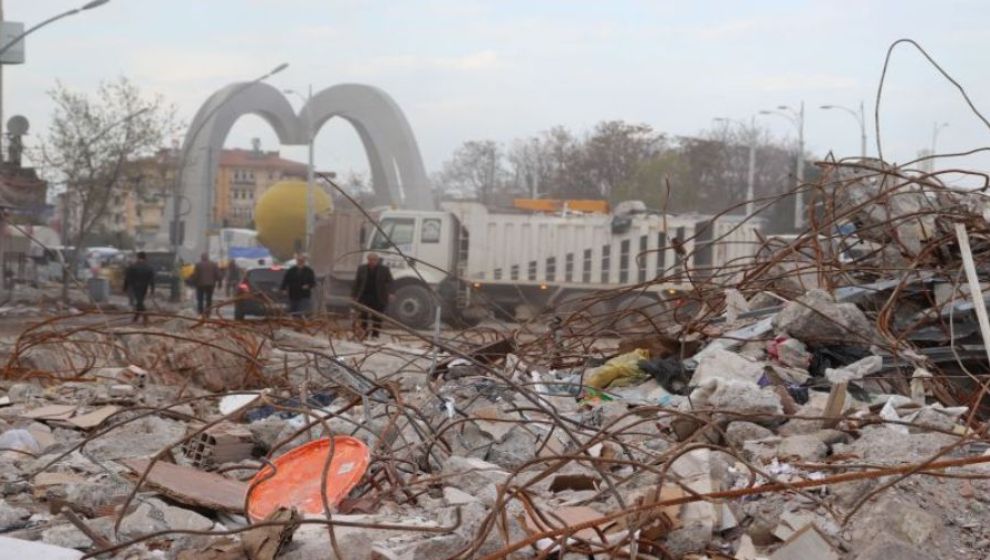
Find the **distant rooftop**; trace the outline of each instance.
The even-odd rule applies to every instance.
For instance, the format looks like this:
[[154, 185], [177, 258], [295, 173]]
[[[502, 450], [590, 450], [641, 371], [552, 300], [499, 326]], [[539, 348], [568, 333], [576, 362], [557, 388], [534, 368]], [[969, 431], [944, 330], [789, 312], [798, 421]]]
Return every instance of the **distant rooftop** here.
[[278, 169], [288, 174], [305, 176], [307, 171], [306, 164], [292, 160], [281, 158], [278, 151], [260, 151], [236, 148], [237, 149], [223, 149], [219, 164], [224, 167], [235, 167], [272, 170], [270, 169]]

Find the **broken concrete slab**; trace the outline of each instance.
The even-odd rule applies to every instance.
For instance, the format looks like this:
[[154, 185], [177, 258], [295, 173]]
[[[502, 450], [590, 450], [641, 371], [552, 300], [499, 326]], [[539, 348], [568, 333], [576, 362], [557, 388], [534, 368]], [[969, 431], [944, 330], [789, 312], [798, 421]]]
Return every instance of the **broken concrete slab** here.
[[7, 532], [24, 526], [31, 515], [31, 512], [23, 508], [11, 505], [6, 500], [0, 499], [0, 531]]
[[866, 357], [853, 363], [840, 368], [826, 368], [825, 373], [826, 378], [833, 384], [861, 380], [866, 376], [880, 371], [883, 366], [883, 357], [874, 355]]
[[48, 544], [0, 536], [0, 550], [3, 556], [12, 559], [64, 560], [79, 560], [84, 555], [81, 551], [55, 546]]
[[742, 415], [748, 421], [763, 425], [777, 425], [780, 421], [779, 416], [783, 414], [780, 397], [769, 388], [762, 388], [754, 384], [737, 382], [721, 382], [714, 390], [708, 400], [708, 405], [718, 411], [715, 415], [716, 421], [725, 421], [740, 420]]
[[823, 534], [812, 524], [808, 524], [791, 535], [786, 542], [770, 555], [770, 560], [839, 560], [840, 556], [838, 552]]
[[126, 536], [132, 538], [151, 533], [168, 530], [199, 531], [208, 531], [214, 526], [214, 522], [207, 518], [193, 511], [169, 505], [155, 497], [141, 501], [133, 512], [125, 516], [120, 525], [121, 532]]
[[714, 379], [721, 380], [731, 380], [755, 384], [763, 374], [763, 364], [746, 358], [732, 351], [721, 349], [715, 349], [701, 357], [691, 379], [691, 385], [700, 386]]
[[75, 405], [49, 404], [20, 413], [20, 417], [44, 421], [47, 420], [67, 420], [73, 416], [78, 407]]
[[854, 560], [931, 560], [932, 556], [928, 553], [920, 549], [903, 542], [892, 540], [881, 540], [870, 545], [854, 557]]
[[755, 423], [743, 421], [733, 421], [728, 424], [725, 429], [725, 435], [727, 443], [733, 447], [738, 448], [742, 448], [743, 444], [748, 441], [759, 440], [774, 437], [774, 432], [765, 427]]
[[816, 462], [824, 459], [828, 452], [828, 446], [818, 437], [814, 435], [795, 435], [786, 437], [781, 439], [777, 449], [777, 457], [784, 461]]
[[[170, 498], [185, 504], [228, 512], [242, 513], [249, 484], [215, 474], [173, 464], [157, 461], [145, 480], [147, 484]], [[120, 462], [137, 475], [143, 474], [150, 462], [145, 459], [128, 459]]]
[[787, 305], [781, 312], [774, 317], [774, 325], [779, 332], [783, 332], [806, 343], [857, 343], [867, 345], [871, 343], [875, 337], [875, 328], [858, 307], [851, 303], [837, 303], [833, 297], [825, 291], [816, 289], [808, 292]]

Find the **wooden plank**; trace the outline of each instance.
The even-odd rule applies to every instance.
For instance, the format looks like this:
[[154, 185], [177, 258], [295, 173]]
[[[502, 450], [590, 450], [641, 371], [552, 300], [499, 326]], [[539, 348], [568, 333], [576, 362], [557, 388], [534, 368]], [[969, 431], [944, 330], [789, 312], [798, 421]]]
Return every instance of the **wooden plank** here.
[[98, 427], [111, 416], [119, 411], [120, 407], [109, 405], [94, 410], [88, 413], [73, 417], [67, 420], [67, 424], [80, 429], [86, 430]]
[[19, 416], [30, 419], [45, 420], [66, 420], [72, 417], [75, 412], [77, 407], [74, 405], [51, 404], [20, 413]]
[[828, 398], [823, 415], [825, 419], [822, 426], [827, 429], [833, 428], [837, 426], [842, 417], [842, 412], [845, 406], [847, 391], [847, 382], [841, 382], [833, 385]]
[[[248, 483], [232, 480], [217, 474], [200, 471], [195, 469], [159, 461], [154, 466], [144, 482], [166, 496], [188, 505], [229, 512], [242, 513], [244, 508], [244, 502], [248, 487]], [[127, 459], [120, 462], [138, 476], [145, 471], [149, 463], [149, 459]]]

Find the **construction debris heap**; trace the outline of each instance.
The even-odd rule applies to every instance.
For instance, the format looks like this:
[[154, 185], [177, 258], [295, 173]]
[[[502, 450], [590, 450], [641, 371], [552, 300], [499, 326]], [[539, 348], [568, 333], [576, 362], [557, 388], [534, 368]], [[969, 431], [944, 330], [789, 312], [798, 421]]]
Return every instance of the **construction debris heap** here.
[[[0, 418], [1, 549], [42, 558], [106, 557], [200, 559], [262, 559], [625, 558], [774, 560], [981, 559], [990, 556], [990, 454], [986, 434], [989, 330], [981, 288], [990, 278], [990, 203], [982, 191], [948, 190], [931, 174], [914, 174], [870, 159], [825, 164], [820, 182], [802, 187], [812, 202], [811, 227], [793, 240], [765, 239], [756, 259], [712, 270], [688, 270], [695, 292], [628, 330], [616, 331], [622, 316], [591, 314], [593, 304], [566, 316], [549, 311], [522, 326], [493, 324], [439, 336], [390, 326], [388, 342], [366, 346], [328, 317], [302, 322], [238, 323], [161, 313], [149, 327], [119, 326], [107, 310], [54, 316], [7, 340]], [[602, 297], [627, 297], [628, 287]]]

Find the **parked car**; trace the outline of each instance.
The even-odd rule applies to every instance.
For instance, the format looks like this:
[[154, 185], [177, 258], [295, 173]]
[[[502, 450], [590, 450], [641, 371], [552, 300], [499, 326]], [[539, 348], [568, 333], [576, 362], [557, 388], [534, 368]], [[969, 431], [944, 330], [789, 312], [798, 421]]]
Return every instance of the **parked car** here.
[[237, 296], [234, 306], [235, 320], [243, 320], [247, 315], [258, 316], [267, 316], [283, 313], [287, 300], [286, 295], [279, 290], [286, 271], [281, 265], [264, 268], [255, 268], [246, 271], [237, 287]]

